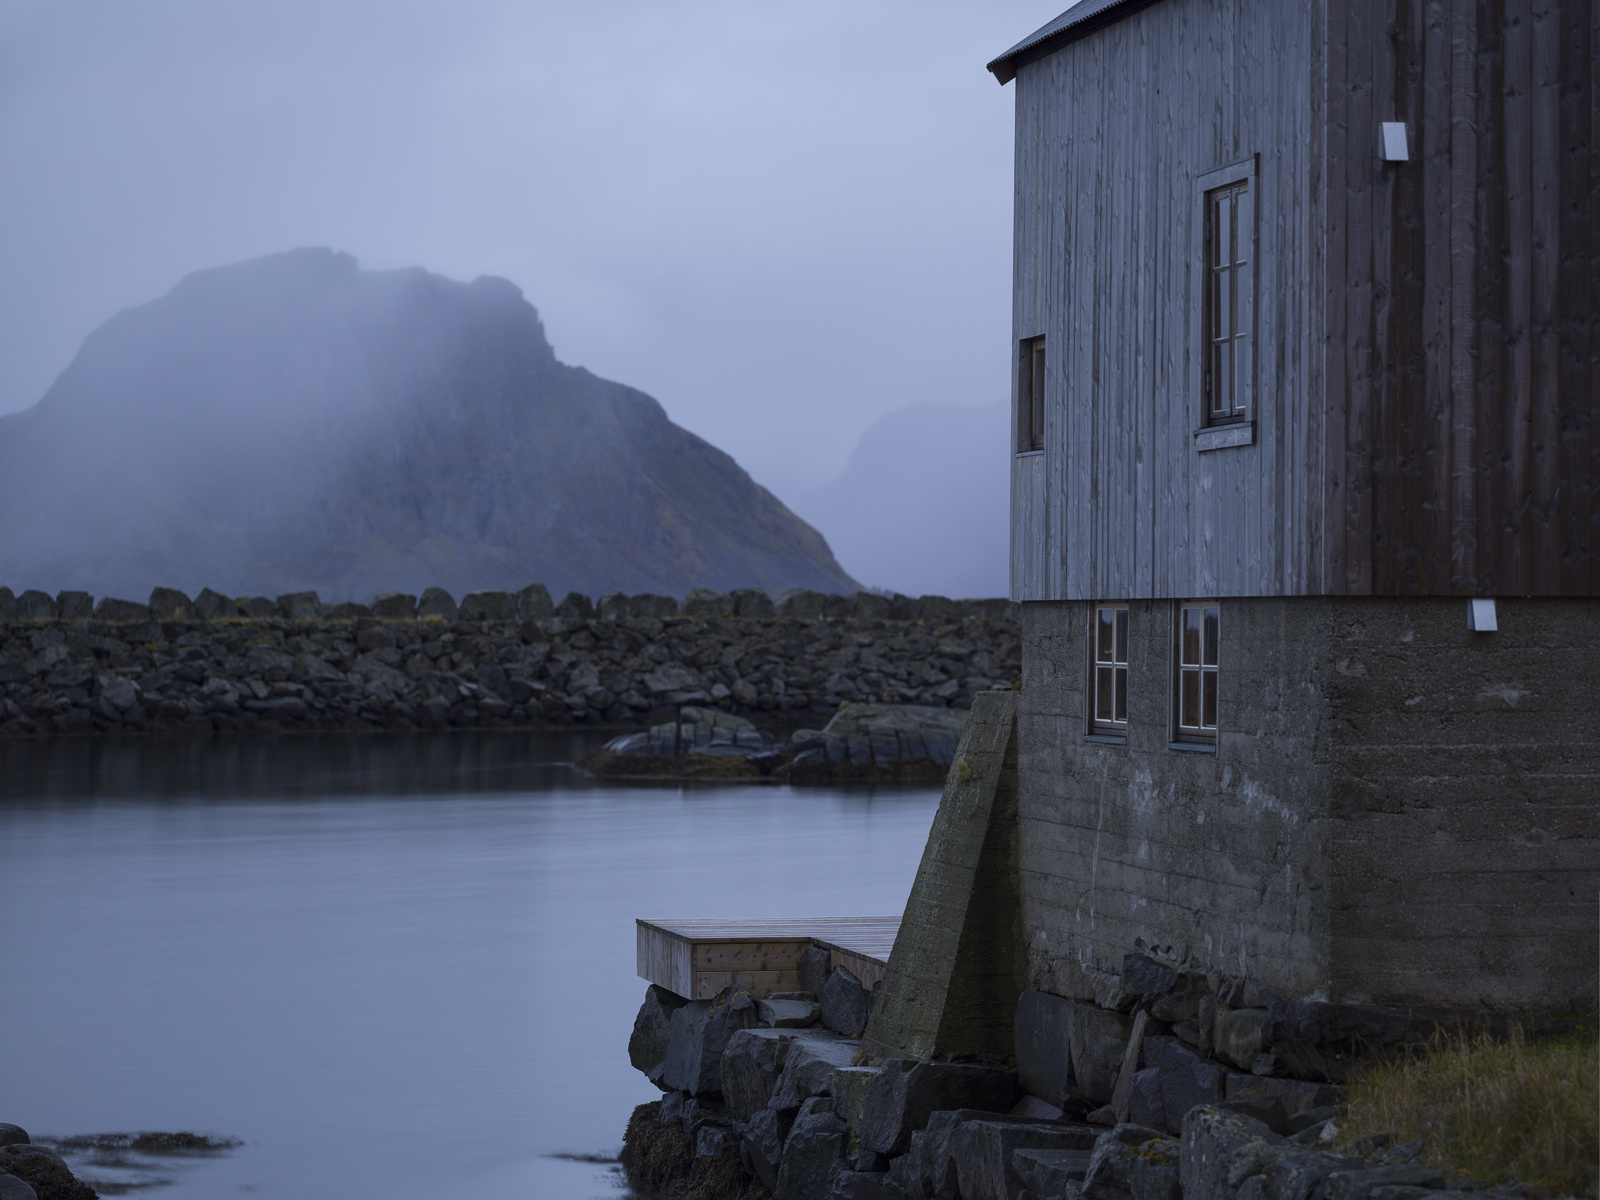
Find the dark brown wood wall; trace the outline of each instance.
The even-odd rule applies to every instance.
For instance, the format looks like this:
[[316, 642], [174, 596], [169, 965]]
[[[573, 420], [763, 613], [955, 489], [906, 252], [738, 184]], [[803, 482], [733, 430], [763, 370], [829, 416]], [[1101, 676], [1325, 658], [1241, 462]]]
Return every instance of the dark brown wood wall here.
[[[1600, 47], [1600, 0], [1329, 0], [1327, 155], [1327, 460], [1324, 586], [1332, 593], [1600, 595], [1600, 447], [1594, 428], [1600, 398], [1600, 117], [1595, 76]], [[1379, 122], [1406, 121], [1412, 160], [1395, 165], [1378, 158]]]

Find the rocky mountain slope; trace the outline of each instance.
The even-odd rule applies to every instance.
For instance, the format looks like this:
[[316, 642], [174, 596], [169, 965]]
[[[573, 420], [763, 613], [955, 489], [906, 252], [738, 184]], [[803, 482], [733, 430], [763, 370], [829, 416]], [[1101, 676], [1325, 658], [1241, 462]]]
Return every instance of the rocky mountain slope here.
[[690, 587], [855, 590], [823, 539], [719, 450], [672, 423], [650, 396], [557, 361], [535, 310], [512, 284], [492, 277], [461, 284], [417, 270], [362, 273], [352, 258], [326, 250], [302, 250], [190, 275], [157, 301], [121, 313], [89, 336], [75, 359], [35, 408], [0, 419], [0, 583], [141, 597], [157, 584], [193, 591], [206, 584], [238, 594], [314, 589], [326, 599], [369, 599], [375, 592], [515, 588], [538, 579], [555, 591], [687, 593]]

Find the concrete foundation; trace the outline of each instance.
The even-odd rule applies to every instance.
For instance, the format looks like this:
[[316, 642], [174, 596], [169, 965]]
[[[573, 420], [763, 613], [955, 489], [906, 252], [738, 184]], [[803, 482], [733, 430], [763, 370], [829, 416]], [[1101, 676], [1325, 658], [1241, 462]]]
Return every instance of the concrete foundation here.
[[1546, 1011], [1595, 1006], [1600, 875], [1600, 599], [1500, 599], [1497, 633], [1468, 631], [1465, 599], [1307, 597], [1222, 600], [1218, 735], [1214, 750], [1172, 749], [1172, 603], [1158, 600], [1130, 604], [1129, 724], [1122, 743], [1088, 737], [1088, 603], [1038, 602], [1023, 605], [1023, 689], [1018, 710], [1018, 797], [1020, 894], [1031, 986], [1092, 1001], [1134, 952], [1186, 969], [1242, 979], [1286, 999], [1316, 998], [1349, 1003], [1525, 1006]]

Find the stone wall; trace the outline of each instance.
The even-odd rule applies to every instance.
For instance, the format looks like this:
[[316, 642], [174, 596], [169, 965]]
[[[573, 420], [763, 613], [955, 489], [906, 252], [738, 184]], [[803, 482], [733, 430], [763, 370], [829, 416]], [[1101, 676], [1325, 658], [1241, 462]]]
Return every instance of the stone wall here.
[[303, 729], [430, 728], [566, 724], [627, 725], [688, 705], [709, 706], [792, 724], [811, 724], [851, 699], [967, 708], [976, 692], [1011, 683], [1020, 669], [1018, 610], [1008, 602], [789, 592], [776, 603], [760, 592], [691, 593], [681, 605], [671, 597], [569, 596], [556, 606], [537, 584], [521, 593], [473, 593], [458, 602], [440, 592], [380, 597], [370, 606], [321, 604], [313, 593], [238, 601], [207, 592], [195, 600], [162, 588], [146, 603], [0, 590], [0, 737], [99, 732], [205, 733], [260, 728]]
[[1123, 743], [1088, 737], [1086, 603], [1025, 604], [1023, 688], [1019, 713], [1022, 902], [1033, 986], [1061, 996], [1102, 1001], [1127, 954], [1144, 954], [1179, 969], [1246, 981], [1288, 999], [1315, 997], [1354, 1002], [1594, 1006], [1597, 898], [1600, 883], [1600, 714], [1591, 697], [1600, 669], [1600, 601], [1499, 600], [1499, 633], [1470, 633], [1462, 599], [1297, 598], [1222, 600], [1219, 737], [1214, 753], [1172, 749], [1171, 603], [1138, 601], [1130, 606], [1130, 725]]

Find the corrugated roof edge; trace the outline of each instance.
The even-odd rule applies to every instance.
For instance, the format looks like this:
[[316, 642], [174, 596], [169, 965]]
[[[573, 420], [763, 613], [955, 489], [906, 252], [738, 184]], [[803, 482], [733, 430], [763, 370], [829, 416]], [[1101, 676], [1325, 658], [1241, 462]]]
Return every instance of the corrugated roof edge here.
[[1156, 2], [1156, 0], [1081, 0], [1065, 12], [987, 64], [986, 69], [993, 73], [1001, 86], [1011, 81], [1019, 67]]

